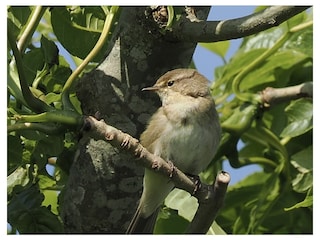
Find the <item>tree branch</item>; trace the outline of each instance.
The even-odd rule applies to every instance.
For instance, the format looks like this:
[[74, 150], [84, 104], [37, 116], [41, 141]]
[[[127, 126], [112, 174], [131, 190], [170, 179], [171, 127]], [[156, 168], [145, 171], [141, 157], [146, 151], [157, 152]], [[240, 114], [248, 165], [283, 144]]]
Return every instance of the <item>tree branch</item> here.
[[261, 92], [261, 94], [262, 104], [266, 107], [270, 107], [270, 106], [279, 102], [287, 101], [296, 99], [304, 97], [308, 97], [312, 98], [313, 96], [313, 83], [311, 82], [306, 82], [299, 85], [289, 87], [281, 88], [276, 88], [268, 87]]
[[311, 7], [309, 6], [271, 6], [260, 12], [244, 17], [235, 19], [218, 21], [184, 21], [173, 26], [172, 34], [168, 34], [170, 38], [181, 41], [200, 42], [214, 42], [227, 40], [240, 38], [254, 34], [279, 25], [285, 21]]
[[176, 167], [172, 168], [172, 164], [170, 164], [158, 156], [154, 155], [141, 145], [138, 140], [123, 132], [111, 126], [106, 124], [103, 120], [98, 121], [93, 117], [90, 116], [85, 119], [85, 121], [83, 129], [84, 131], [83, 135], [94, 138], [96, 140], [102, 140], [108, 142], [113, 146], [119, 149], [125, 150], [132, 155], [133, 158], [137, 160], [137, 163], [144, 167], [152, 169], [160, 174], [170, 177], [177, 187], [183, 189], [189, 193], [193, 194], [196, 186], [185, 174], [178, 169]]
[[[208, 232], [208, 230], [217, 216], [218, 212], [222, 208], [224, 200], [225, 195], [227, 190], [227, 187], [230, 181], [230, 176], [227, 172], [221, 171], [217, 176], [214, 184], [209, 186], [205, 186], [199, 190], [204, 192], [204, 196], [207, 196], [203, 199], [199, 199], [199, 206], [197, 211], [193, 219], [188, 228], [187, 233], [191, 233], [204, 234]], [[197, 197], [197, 193], [195, 196]]]
[[[132, 154], [132, 158], [137, 160], [137, 163], [145, 167], [153, 170], [161, 174], [170, 178], [175, 185], [175, 187], [185, 190], [197, 198], [199, 202], [199, 208], [190, 226], [188, 232], [199, 233], [206, 233], [216, 217], [218, 212], [222, 205], [228, 184], [230, 180], [229, 174], [225, 172], [220, 172], [217, 177], [215, 183], [211, 186], [206, 185], [201, 183], [196, 185], [193, 181], [177, 168], [173, 166], [158, 156], [154, 155], [141, 145], [138, 140], [123, 132], [111, 126], [106, 124], [103, 120], [99, 121], [93, 117], [89, 116], [85, 120], [83, 128], [83, 136], [94, 138], [96, 140], [103, 140], [108, 142], [115, 147], [126, 151]], [[210, 217], [207, 216], [208, 211], [210, 211]]]

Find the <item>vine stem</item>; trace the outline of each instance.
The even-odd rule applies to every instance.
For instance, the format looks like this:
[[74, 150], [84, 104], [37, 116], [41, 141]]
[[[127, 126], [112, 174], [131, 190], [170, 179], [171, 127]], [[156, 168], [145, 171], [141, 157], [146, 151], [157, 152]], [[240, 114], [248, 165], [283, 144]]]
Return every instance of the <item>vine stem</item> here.
[[[8, 41], [13, 53], [19, 78], [22, 94], [24, 99], [29, 107], [38, 113], [40, 112], [47, 111], [51, 111], [52, 109], [51, 107], [44, 102], [34, 96], [30, 90], [29, 86], [28, 85], [23, 66], [23, 62], [21, 53], [18, 48], [14, 37], [8, 28], [7, 33]], [[9, 64], [14, 64], [14, 60]]]
[[45, 7], [40, 6], [36, 6], [33, 10], [30, 18], [29, 19], [25, 29], [22, 33], [22, 34], [17, 44], [17, 46], [20, 52], [23, 53], [25, 50], [27, 46], [27, 45], [32, 37], [32, 36], [36, 29], [43, 15], [47, 8]]
[[271, 48], [266, 51], [256, 59], [250, 64], [242, 71], [236, 76], [232, 83], [232, 87], [233, 91], [237, 98], [245, 102], [260, 103], [262, 102], [261, 96], [258, 94], [246, 93], [242, 93], [240, 90], [240, 84], [244, 77], [255, 68], [261, 64], [269, 57], [273, 54], [290, 38], [292, 34], [296, 32], [304, 29], [313, 25], [313, 21], [310, 21], [305, 23], [299, 24], [299, 25], [292, 28], [283, 35], [282, 36]]
[[113, 6], [108, 13], [104, 24], [103, 30], [96, 44], [89, 54], [86, 57], [83, 61], [75, 70], [70, 76], [67, 80], [63, 88], [61, 96], [62, 103], [64, 107], [64, 109], [75, 109], [70, 101], [69, 95], [70, 89], [76, 79], [86, 66], [97, 54], [105, 43], [110, 30], [111, 26], [112, 25], [114, 16], [117, 14], [119, 7], [117, 7]]

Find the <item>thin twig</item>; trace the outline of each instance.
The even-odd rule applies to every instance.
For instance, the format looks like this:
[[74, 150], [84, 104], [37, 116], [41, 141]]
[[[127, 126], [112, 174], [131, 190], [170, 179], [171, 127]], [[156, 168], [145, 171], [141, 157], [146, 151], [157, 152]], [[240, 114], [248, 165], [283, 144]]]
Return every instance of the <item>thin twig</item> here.
[[276, 88], [268, 87], [261, 92], [261, 99], [263, 100], [262, 104], [266, 107], [270, 107], [272, 105], [280, 102], [292, 100], [304, 97], [307, 97], [312, 98], [313, 96], [313, 83], [311, 82], [306, 82], [299, 85], [281, 88]]

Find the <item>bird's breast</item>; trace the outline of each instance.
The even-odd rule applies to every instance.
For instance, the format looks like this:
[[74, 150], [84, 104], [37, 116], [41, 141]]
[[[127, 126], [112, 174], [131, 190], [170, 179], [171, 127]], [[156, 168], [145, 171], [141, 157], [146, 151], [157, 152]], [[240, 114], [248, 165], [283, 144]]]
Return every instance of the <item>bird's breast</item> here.
[[164, 132], [158, 141], [155, 147], [155, 152], [166, 160], [172, 161], [179, 169], [186, 173], [195, 174], [199, 174], [210, 162], [215, 154], [218, 143], [216, 140], [218, 132], [211, 123], [201, 123], [187, 118], [184, 121], [188, 122], [185, 124], [177, 122], [172, 122], [166, 126]]

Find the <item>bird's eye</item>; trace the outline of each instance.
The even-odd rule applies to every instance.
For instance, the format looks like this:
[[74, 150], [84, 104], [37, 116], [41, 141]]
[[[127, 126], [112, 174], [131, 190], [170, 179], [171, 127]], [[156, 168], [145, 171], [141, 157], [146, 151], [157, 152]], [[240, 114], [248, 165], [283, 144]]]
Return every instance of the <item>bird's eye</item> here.
[[167, 86], [169, 86], [169, 87], [173, 85], [174, 83], [174, 81], [168, 81]]

